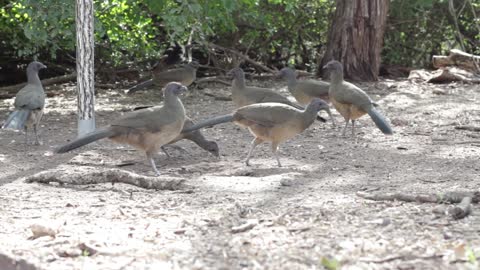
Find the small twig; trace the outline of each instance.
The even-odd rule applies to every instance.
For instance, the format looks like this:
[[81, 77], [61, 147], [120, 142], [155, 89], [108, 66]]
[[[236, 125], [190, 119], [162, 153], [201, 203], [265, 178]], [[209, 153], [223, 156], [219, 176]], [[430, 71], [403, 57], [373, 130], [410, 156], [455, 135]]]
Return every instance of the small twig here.
[[479, 126], [465, 125], [461, 125], [459, 126], [455, 126], [455, 129], [460, 130], [465, 130], [477, 132], [480, 132], [480, 128]]
[[241, 225], [233, 227], [232, 226], [231, 232], [234, 233], [238, 233], [247, 231], [252, 229], [258, 224], [258, 220], [254, 219], [253, 220], [249, 220], [245, 223]]

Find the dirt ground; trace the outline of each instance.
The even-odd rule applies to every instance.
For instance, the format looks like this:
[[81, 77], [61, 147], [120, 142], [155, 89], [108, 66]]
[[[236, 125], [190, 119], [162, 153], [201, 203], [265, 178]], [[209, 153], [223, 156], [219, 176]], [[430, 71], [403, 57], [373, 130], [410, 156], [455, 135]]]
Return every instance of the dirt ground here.
[[[135, 161], [134, 165], [120, 168], [141, 174], [154, 175], [143, 154], [129, 147], [104, 140], [64, 155], [51, 154], [53, 149], [76, 136], [76, 99], [73, 85], [62, 85], [65, 94], [49, 99], [41, 130], [43, 145], [24, 147], [22, 134], [0, 129], [0, 253], [18, 260], [23, 259], [41, 269], [341, 269], [478, 269], [480, 264], [480, 207], [474, 204], [472, 216], [458, 220], [434, 212], [438, 204], [367, 200], [357, 196], [357, 192], [441, 193], [454, 190], [480, 191], [480, 132], [457, 130], [454, 126], [466, 124], [480, 126], [480, 86], [459, 84], [435, 85], [404, 80], [383, 80], [377, 83], [361, 85], [379, 105], [391, 122], [395, 132], [393, 136], [384, 136], [367, 116], [359, 120], [356, 139], [340, 136], [343, 120], [337, 112], [333, 111], [339, 125], [334, 130], [330, 123], [315, 123], [304, 133], [280, 146], [280, 156], [284, 167], [278, 168], [267, 144], [257, 147], [249, 168], [242, 163], [252, 137], [248, 131], [229, 123], [204, 130], [205, 137], [217, 141], [222, 157], [216, 158], [187, 140], [176, 143], [186, 151], [170, 149], [171, 159], [160, 153], [155, 162], [164, 176], [157, 178], [173, 177], [185, 179], [182, 189], [171, 191], [147, 190], [124, 184], [103, 184], [80, 186], [66, 186], [24, 183], [23, 177], [60, 166], [86, 166], [114, 168], [128, 161]], [[101, 126], [136, 106], [158, 103], [160, 94], [153, 91], [140, 92], [131, 97], [120, 91], [99, 90], [97, 98], [97, 125]], [[229, 95], [228, 87], [211, 86], [193, 90], [182, 98], [189, 115], [197, 120], [232, 111], [232, 102], [218, 100], [206, 94]], [[52, 229], [55, 235], [31, 239], [33, 225]], [[287, 91], [281, 82], [253, 82], [248, 84], [274, 87], [287, 96]], [[0, 119], [5, 119], [14, 100], [0, 100]], [[246, 231], [234, 232], [240, 226]]]

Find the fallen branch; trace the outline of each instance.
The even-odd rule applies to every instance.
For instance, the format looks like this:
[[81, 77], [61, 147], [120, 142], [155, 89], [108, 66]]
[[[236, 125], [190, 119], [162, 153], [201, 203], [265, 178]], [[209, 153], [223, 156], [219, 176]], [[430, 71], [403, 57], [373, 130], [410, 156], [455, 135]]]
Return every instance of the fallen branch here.
[[465, 130], [477, 132], [480, 132], [480, 127], [478, 126], [465, 125], [461, 125], [459, 126], [455, 126], [455, 129], [461, 130]]
[[452, 49], [449, 55], [447, 56], [434, 55], [432, 59], [432, 63], [435, 68], [441, 68], [449, 66], [457, 66], [465, 70], [468, 70], [474, 72], [480, 72], [478, 66], [480, 63], [480, 56], [472, 55], [474, 54], [469, 54], [460, 50], [456, 49]]
[[461, 219], [467, 216], [471, 213], [472, 209], [471, 207], [472, 199], [471, 197], [464, 197], [460, 203], [448, 209], [447, 212], [449, 215], [455, 219]]
[[275, 73], [277, 71], [275, 70], [270, 68], [254, 60], [253, 60], [247, 56], [233, 49], [228, 48], [218, 45], [211, 43], [206, 43], [208, 47], [225, 51], [227, 51], [241, 58], [255, 67], [260, 70], [271, 73]]
[[367, 199], [377, 201], [403, 201], [408, 202], [431, 203], [459, 203], [459, 204], [450, 208], [447, 213], [455, 219], [460, 219], [465, 217], [471, 213], [471, 203], [480, 203], [480, 191], [469, 192], [465, 191], [453, 191], [451, 192], [446, 192], [442, 194], [418, 194], [396, 193], [378, 193], [356, 192], [357, 196]]
[[476, 203], [480, 202], [480, 191], [469, 192], [457, 191], [450, 192], [446, 192], [442, 194], [421, 194], [399, 193], [379, 193], [357, 192], [357, 196], [367, 199], [377, 201], [395, 201], [395, 200], [408, 202], [431, 203], [460, 203], [464, 197], [468, 197], [472, 198], [472, 202]]
[[176, 190], [181, 188], [184, 179], [168, 177], [156, 177], [140, 175], [132, 172], [118, 169], [104, 169], [96, 167], [86, 166], [61, 166], [51, 170], [44, 171], [28, 177], [24, 180], [28, 183], [32, 183], [35, 182], [47, 184], [51, 182], [54, 182], [62, 184], [81, 185], [85, 185], [105, 183], [122, 183], [136, 186], [147, 189], [166, 190]]

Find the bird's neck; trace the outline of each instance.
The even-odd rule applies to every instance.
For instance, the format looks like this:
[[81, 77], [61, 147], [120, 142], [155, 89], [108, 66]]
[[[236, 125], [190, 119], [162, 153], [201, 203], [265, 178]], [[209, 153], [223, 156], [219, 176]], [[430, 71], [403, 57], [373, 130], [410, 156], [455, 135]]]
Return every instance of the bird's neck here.
[[315, 121], [318, 111], [313, 108], [310, 105], [304, 110], [302, 119], [303, 121], [303, 126], [305, 130], [307, 128]]
[[338, 71], [336, 72], [332, 72], [331, 75], [331, 79], [330, 83], [333, 84], [340, 84], [344, 81], [344, 77], [343, 72], [338, 72]]
[[177, 108], [182, 109], [184, 110], [183, 105], [179, 97], [178, 96], [168, 92], [165, 95], [165, 103], [164, 101], [165, 106], [166, 106], [177, 109]]
[[204, 149], [208, 151], [207, 146], [209, 142], [209, 141], [205, 139], [205, 138], [200, 132], [196, 131], [193, 131], [197, 133], [197, 136], [193, 136], [192, 135], [191, 140]]
[[287, 82], [288, 90], [292, 91], [294, 90], [297, 83], [297, 78], [296, 80], [295, 74], [289, 74], [285, 77], [287, 78]]
[[28, 70], [27, 75], [28, 84], [41, 85], [41, 82], [38, 75], [38, 72], [30, 71], [29, 72]]
[[235, 77], [232, 82], [232, 85], [234, 88], [241, 89], [245, 88], [246, 84], [245, 86], [245, 77], [239, 76], [237, 77]]

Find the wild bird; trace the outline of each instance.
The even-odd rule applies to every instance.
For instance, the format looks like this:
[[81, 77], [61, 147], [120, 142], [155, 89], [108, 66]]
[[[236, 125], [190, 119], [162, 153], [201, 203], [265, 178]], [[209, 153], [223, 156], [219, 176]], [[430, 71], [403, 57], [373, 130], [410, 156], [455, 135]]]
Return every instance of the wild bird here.
[[[279, 77], [287, 80], [287, 87], [289, 91], [296, 100], [300, 104], [304, 106], [308, 105], [312, 99], [316, 98], [320, 98], [328, 103], [329, 101], [329, 91], [330, 83], [316, 80], [297, 80], [296, 75], [296, 71], [288, 67], [285, 67], [279, 71], [278, 76]], [[335, 121], [332, 115], [329, 114], [333, 126], [335, 127]]]
[[141, 89], [148, 87], [150, 85], [154, 85], [160, 88], [162, 88], [166, 85], [171, 82], [178, 82], [188, 87], [195, 81], [196, 77], [196, 73], [199, 66], [198, 62], [193, 61], [181, 67], [167, 70], [152, 70], [152, 79], [140, 84], [133, 87], [127, 90], [127, 94], [132, 94], [136, 92]]
[[255, 147], [263, 142], [271, 142], [271, 146], [273, 155], [276, 159], [278, 167], [282, 166], [277, 153], [279, 144], [301, 133], [313, 123], [319, 111], [329, 107], [322, 99], [313, 99], [309, 105], [305, 109], [301, 110], [285, 104], [279, 103], [261, 103], [248, 105], [239, 108], [231, 114], [224, 115], [203, 121], [188, 128], [184, 128], [183, 132], [188, 132], [205, 127], [216, 125], [221, 123], [232, 122], [240, 126], [248, 128], [251, 133], [255, 137], [251, 143], [245, 163], [248, 166], [253, 151]]
[[[168, 146], [174, 147], [173, 144], [184, 139], [186, 140], [190, 140], [203, 149], [207, 151], [216, 157], [219, 157], [219, 148], [216, 142], [211, 140], [207, 140], [200, 130], [196, 130], [191, 132], [182, 132], [174, 139], [167, 144], [162, 146], [161, 149], [169, 158], [170, 156], [165, 148]], [[186, 115], [184, 125], [184, 129], [194, 125], [196, 123], [192, 119], [187, 116]], [[154, 106], [140, 106], [142, 107], [137, 107], [132, 110], [136, 111], [142, 109], [150, 108]], [[178, 148], [182, 147], [175, 147]]]
[[15, 98], [14, 105], [15, 109], [8, 117], [2, 126], [2, 128], [8, 128], [25, 131], [25, 144], [28, 145], [28, 130], [33, 129], [35, 137], [35, 144], [38, 145], [40, 144], [37, 133], [39, 124], [42, 118], [45, 104], [45, 95], [43, 87], [38, 75], [38, 72], [43, 69], [48, 68], [40, 62], [34, 61], [27, 66], [27, 85], [20, 89]]
[[187, 91], [187, 87], [175, 82], [167, 84], [164, 91], [165, 100], [163, 106], [157, 106], [128, 113], [114, 121], [106, 127], [100, 128], [61, 147], [56, 149], [56, 153], [64, 153], [93, 142], [104, 138], [108, 138], [116, 142], [128, 144], [136, 148], [145, 152], [148, 160], [157, 176], [160, 174], [153, 159], [154, 154], [158, 151], [160, 147], [168, 143], [177, 138], [182, 130], [185, 120], [185, 109], [179, 97], [180, 94]]
[[[232, 85], [232, 100], [236, 108], [239, 108], [247, 105], [259, 103], [274, 102], [285, 104], [301, 110], [305, 108], [299, 105], [292, 102], [287, 98], [273, 90], [265, 88], [255, 87], [251, 86], [247, 86], [245, 82], [245, 73], [241, 68], [237, 67], [229, 71], [228, 75], [233, 76]], [[331, 116], [330, 109], [327, 107], [323, 109]], [[327, 121], [323, 118], [319, 116], [316, 118], [320, 121], [325, 122]]]
[[332, 60], [325, 65], [323, 68], [330, 72], [331, 81], [330, 82], [329, 95], [333, 105], [336, 109], [344, 118], [346, 122], [341, 135], [345, 136], [347, 126], [351, 119], [352, 125], [352, 136], [355, 136], [355, 120], [359, 118], [365, 114], [369, 115], [379, 129], [385, 134], [389, 135], [393, 134], [393, 131], [385, 117], [375, 108], [376, 105], [365, 92], [353, 84], [348, 82], [344, 81], [343, 68], [342, 64], [338, 61]]

